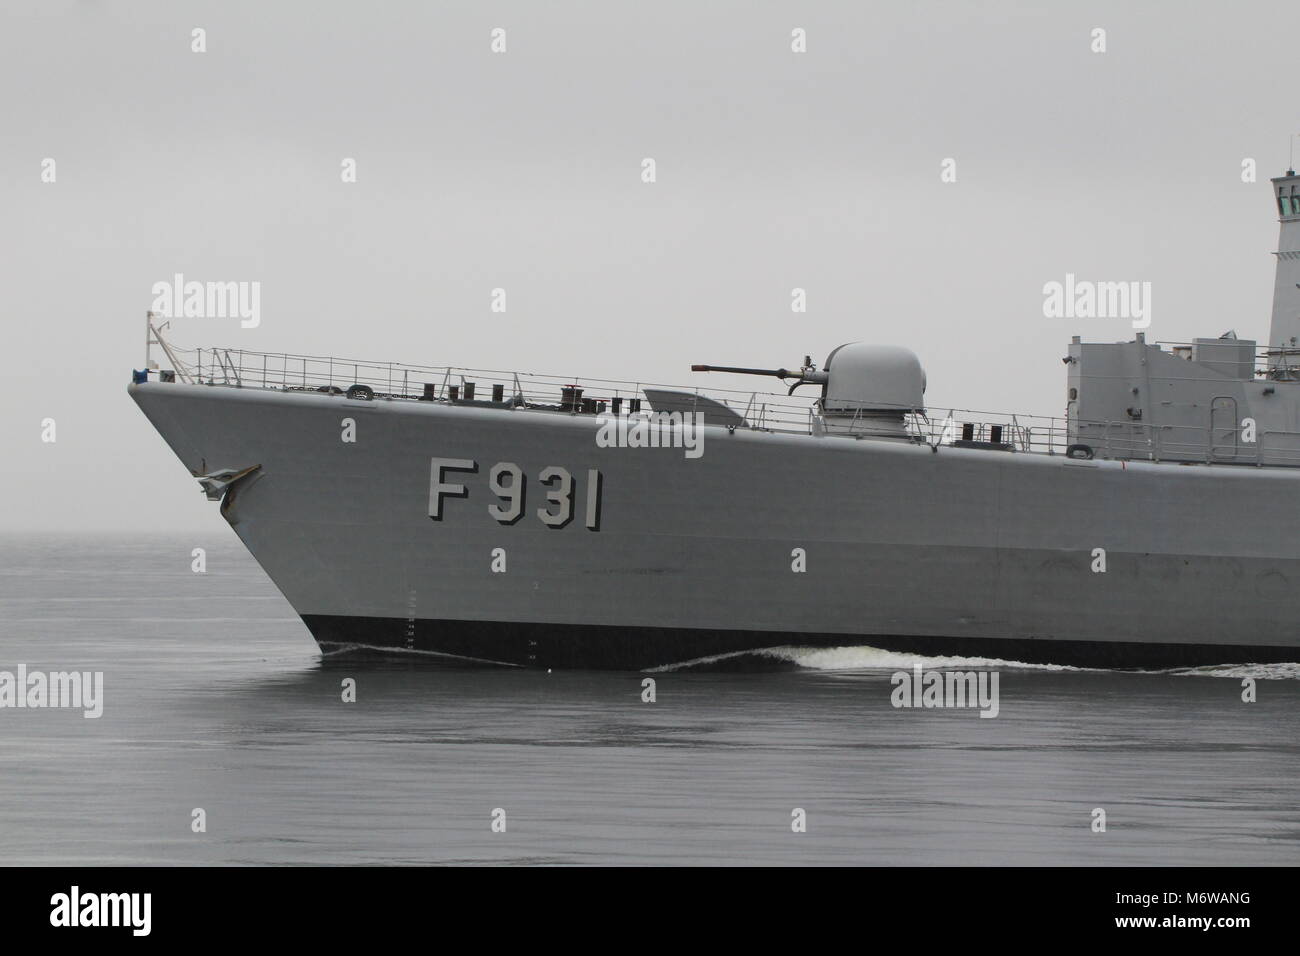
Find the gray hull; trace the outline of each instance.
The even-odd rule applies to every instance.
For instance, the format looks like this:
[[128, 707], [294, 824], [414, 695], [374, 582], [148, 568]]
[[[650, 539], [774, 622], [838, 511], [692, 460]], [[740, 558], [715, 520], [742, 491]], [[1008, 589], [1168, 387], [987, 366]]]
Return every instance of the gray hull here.
[[[702, 457], [689, 459], [680, 448], [601, 448], [594, 416], [403, 401], [353, 401], [340, 396], [150, 382], [130, 386], [132, 397], [193, 475], [259, 467], [231, 486], [221, 512], [327, 651], [357, 645], [523, 665], [646, 668], [781, 645], [854, 645], [1059, 663], [1144, 666], [1300, 659], [1300, 469], [1114, 462], [895, 442], [706, 428]], [[516, 463], [525, 477], [522, 515], [507, 525], [488, 511], [504, 501], [488, 487], [494, 464]], [[555, 465], [573, 475], [572, 520], [551, 528], [536, 513], [549, 504], [540, 474]], [[465, 495], [441, 495], [438, 521], [429, 517], [432, 458], [474, 461], [477, 471], [446, 471], [441, 481], [464, 485]], [[601, 473], [596, 527], [587, 504], [591, 470]], [[347, 418], [355, 420], [355, 442], [340, 440]], [[1095, 572], [1095, 549], [1105, 549], [1105, 572]], [[794, 572], [796, 548], [805, 554], [806, 571]]]

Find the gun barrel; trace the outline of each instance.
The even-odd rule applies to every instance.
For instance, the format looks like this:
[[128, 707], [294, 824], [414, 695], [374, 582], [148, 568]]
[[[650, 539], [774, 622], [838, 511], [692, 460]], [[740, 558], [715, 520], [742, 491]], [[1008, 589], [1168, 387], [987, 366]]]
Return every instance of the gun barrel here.
[[795, 376], [799, 373], [793, 373], [786, 369], [764, 369], [737, 367], [702, 365], [692, 365], [691, 370], [698, 372], [723, 372], [769, 376], [783, 379]]

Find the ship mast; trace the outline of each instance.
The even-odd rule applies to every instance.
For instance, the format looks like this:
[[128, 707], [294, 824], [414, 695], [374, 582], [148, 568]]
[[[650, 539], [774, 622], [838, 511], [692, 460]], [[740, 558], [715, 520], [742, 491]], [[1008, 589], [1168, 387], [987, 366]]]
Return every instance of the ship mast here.
[[1275, 379], [1290, 380], [1300, 359], [1300, 178], [1292, 167], [1287, 170], [1286, 175], [1272, 179], [1274, 199], [1279, 215], [1280, 228], [1276, 264], [1276, 273], [1272, 315], [1268, 344], [1269, 374]]

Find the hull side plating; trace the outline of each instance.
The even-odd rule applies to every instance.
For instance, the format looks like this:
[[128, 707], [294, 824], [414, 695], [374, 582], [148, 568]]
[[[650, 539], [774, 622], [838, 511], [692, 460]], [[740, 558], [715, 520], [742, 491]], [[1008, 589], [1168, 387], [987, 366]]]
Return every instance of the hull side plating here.
[[[527, 665], [644, 668], [773, 646], [871, 644], [887, 649], [1106, 666], [1148, 666], [1300, 659], [1300, 469], [1111, 462], [888, 442], [707, 428], [701, 458], [687, 458], [681, 449], [600, 448], [594, 416], [412, 402], [353, 401], [337, 396], [161, 383], [131, 385], [131, 395], [193, 475], [261, 466], [229, 491], [221, 511], [326, 650], [361, 645]], [[504, 501], [488, 487], [491, 468], [513, 462], [524, 474], [524, 508], [518, 520], [505, 525], [488, 511]], [[549, 503], [540, 474], [554, 465], [573, 476], [572, 521], [550, 528], [536, 514]], [[465, 496], [443, 495], [440, 520], [430, 520], [431, 458], [471, 460], [477, 470], [446, 472], [441, 480], [466, 486]], [[601, 472], [598, 531], [585, 526], [589, 472]], [[504, 549], [505, 573], [493, 572], [494, 549]], [[806, 572], [792, 572], [796, 548], [805, 555]], [[341, 440], [348, 418], [355, 421], [355, 442]], [[1096, 549], [1105, 549], [1105, 572], [1095, 573]]]

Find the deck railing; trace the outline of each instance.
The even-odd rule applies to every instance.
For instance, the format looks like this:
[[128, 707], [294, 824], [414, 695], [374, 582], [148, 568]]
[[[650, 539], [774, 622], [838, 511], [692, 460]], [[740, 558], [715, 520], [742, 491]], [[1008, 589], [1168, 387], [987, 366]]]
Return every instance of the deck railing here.
[[[377, 400], [432, 401], [499, 400], [504, 404], [582, 411], [650, 412], [644, 388], [665, 388], [694, 393], [726, 404], [752, 429], [799, 434], [816, 434], [827, 431], [864, 437], [877, 433], [875, 420], [824, 415], [816, 397], [710, 387], [706, 389], [653, 383], [451, 366], [432, 366], [299, 354], [213, 348], [187, 350], [168, 347], [178, 377], [201, 384], [294, 391], [344, 392], [355, 384], [369, 388]], [[1125, 422], [1069, 422], [1063, 418], [931, 406], [928, 411], [899, 408], [907, 435], [919, 444], [1004, 448], [1024, 453], [1066, 454], [1072, 441], [1088, 445], [1096, 458], [1191, 461], [1300, 466], [1300, 432], [1263, 431], [1249, 444], [1233, 429]]]

